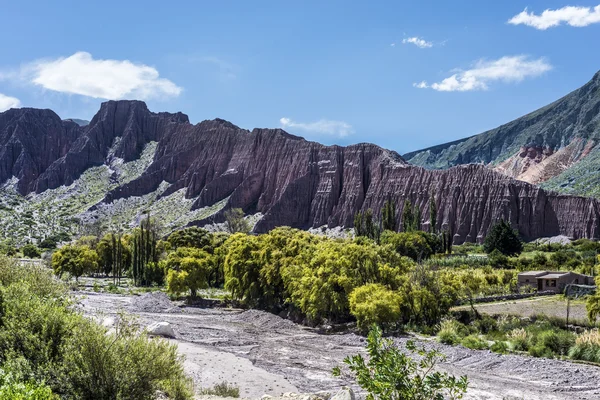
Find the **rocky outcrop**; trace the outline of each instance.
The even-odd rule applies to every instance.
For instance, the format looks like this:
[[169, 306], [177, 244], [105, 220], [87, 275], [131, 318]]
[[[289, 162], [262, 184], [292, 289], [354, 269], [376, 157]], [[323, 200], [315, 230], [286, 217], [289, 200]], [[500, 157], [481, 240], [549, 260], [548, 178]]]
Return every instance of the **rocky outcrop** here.
[[[107, 193], [104, 202], [110, 203], [117, 199], [148, 194], [167, 184], [163, 197], [184, 188], [187, 198], [194, 199], [194, 208], [203, 208], [225, 200], [227, 205], [209, 222], [219, 222], [228, 208], [239, 207], [247, 213], [261, 213], [262, 217], [255, 226], [255, 231], [264, 232], [281, 225], [303, 228], [324, 226], [352, 226], [354, 214], [359, 210], [373, 209], [377, 215], [387, 199], [396, 202], [399, 217], [406, 198], [419, 206], [424, 216], [428, 215], [429, 197], [434, 195], [439, 213], [437, 229], [446, 229], [453, 233], [455, 243], [481, 240], [494, 222], [501, 218], [509, 219], [526, 239], [561, 234], [574, 237], [600, 237], [599, 227], [600, 207], [598, 201], [587, 198], [557, 195], [498, 173], [479, 165], [457, 166], [446, 171], [428, 170], [410, 165], [397, 153], [364, 143], [345, 147], [326, 146], [291, 135], [280, 129], [264, 129], [244, 130], [226, 121], [218, 119], [192, 125], [184, 114], [150, 113], [143, 102], [120, 101], [104, 103], [89, 125], [79, 129], [65, 154], [57, 153], [52, 162], [35, 178], [26, 183], [24, 191], [42, 191], [70, 183], [89, 167], [109, 162], [112, 156], [131, 161], [139, 156], [145, 144], [151, 141], [158, 142], [153, 160], [141, 176]], [[423, 220], [423, 228], [427, 229], [427, 222]]]
[[[600, 73], [598, 71], [590, 82], [555, 102], [549, 105], [497, 128], [468, 138], [405, 154], [405, 159], [414, 164], [428, 168], [441, 169], [463, 164], [480, 163], [493, 166], [515, 178], [523, 179], [531, 183], [543, 182], [560, 174], [586, 157], [600, 140]], [[586, 186], [598, 186], [599, 180], [579, 189], [579, 193], [590, 193]], [[600, 168], [600, 164], [594, 163], [593, 167]], [[558, 154], [545, 162], [552, 154]], [[561, 187], [560, 183], [554, 186]]]
[[48, 168], [53, 162], [66, 155], [81, 132], [78, 125], [70, 121], [62, 121], [52, 110], [25, 108], [11, 109], [0, 114], [0, 183], [14, 177], [18, 178], [18, 190], [22, 193], [30, 192], [30, 188]]

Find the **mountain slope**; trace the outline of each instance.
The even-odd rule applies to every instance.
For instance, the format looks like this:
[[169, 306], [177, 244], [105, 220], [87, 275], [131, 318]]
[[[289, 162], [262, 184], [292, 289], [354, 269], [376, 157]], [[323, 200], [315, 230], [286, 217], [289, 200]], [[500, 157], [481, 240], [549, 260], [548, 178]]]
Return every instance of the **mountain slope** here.
[[[87, 127], [75, 127], [64, 150], [47, 156], [31, 152], [32, 165], [44, 167], [29, 175], [23, 174], [13, 164], [14, 177], [5, 176], [0, 207], [1, 231], [6, 237], [18, 231], [22, 238], [44, 235], [48, 229], [76, 232], [80, 221], [87, 223], [97, 221], [107, 228], [133, 227], [146, 209], [159, 218], [167, 230], [188, 224], [200, 225], [223, 221], [224, 210], [238, 207], [254, 217], [256, 233], [282, 225], [304, 228], [327, 226], [351, 227], [354, 214], [359, 210], [373, 209], [377, 215], [388, 198], [396, 203], [399, 219], [405, 199], [420, 206], [423, 215], [428, 215], [429, 196], [434, 194], [439, 213], [437, 230], [446, 229], [453, 234], [455, 243], [482, 240], [490, 226], [500, 218], [509, 219], [527, 239], [562, 234], [574, 237], [600, 237], [600, 202], [589, 198], [557, 195], [498, 173], [479, 165], [458, 166], [444, 171], [433, 171], [410, 165], [397, 153], [364, 143], [345, 147], [320, 145], [277, 129], [244, 130], [226, 121], [218, 119], [192, 125], [183, 113], [151, 113], [143, 102], [133, 101], [105, 102]], [[21, 130], [24, 138], [36, 138], [43, 134], [61, 139], [71, 129], [53, 113], [43, 116], [57, 121], [45, 125], [33, 123], [30, 130]], [[3, 129], [0, 137], [9, 136], [15, 130]], [[3, 144], [0, 153], [11, 146]], [[46, 126], [54, 127], [51, 133]]]
[[[600, 151], [597, 145], [600, 140], [600, 73], [598, 71], [590, 82], [555, 102], [498, 128], [464, 139], [405, 154], [404, 158], [414, 164], [428, 168], [441, 169], [463, 164], [474, 163], [488, 164], [506, 175], [532, 183], [541, 183], [557, 177], [577, 164], [586, 157]], [[590, 179], [587, 184], [574, 187], [570, 186], [566, 178], [556, 178], [550, 186], [554, 189], [577, 194], [595, 194], [600, 180]], [[593, 167], [600, 167], [599, 163], [593, 163]]]

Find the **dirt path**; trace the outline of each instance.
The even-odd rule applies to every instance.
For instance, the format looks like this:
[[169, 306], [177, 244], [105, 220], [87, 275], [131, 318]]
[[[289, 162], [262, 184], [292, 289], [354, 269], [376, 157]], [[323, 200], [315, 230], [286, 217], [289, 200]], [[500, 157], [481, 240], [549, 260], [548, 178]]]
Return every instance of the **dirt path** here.
[[[331, 377], [331, 369], [340, 363], [345, 356], [363, 351], [365, 339], [353, 334], [322, 335], [271, 314], [253, 310], [248, 311], [215, 309], [174, 308], [168, 302], [144, 302], [138, 297], [88, 293], [80, 302], [85, 312], [91, 315], [113, 315], [120, 310], [139, 316], [142, 324], [163, 321], [171, 323], [175, 329], [181, 352], [187, 356], [186, 370], [193, 376], [198, 386], [207, 387], [224, 379], [241, 387], [242, 396], [258, 398], [263, 393], [278, 395], [291, 391], [312, 392], [323, 390], [337, 390], [340, 386], [351, 383]], [[585, 400], [600, 399], [600, 368], [556, 360], [549, 360], [513, 355], [500, 355], [487, 351], [474, 351], [459, 346], [453, 347], [431, 342], [423, 342], [424, 346], [438, 348], [449, 358], [439, 368], [455, 375], [467, 375], [469, 379], [468, 399], [524, 399], [531, 400], [554, 399]], [[397, 338], [398, 345], [402, 345], [407, 339]]]

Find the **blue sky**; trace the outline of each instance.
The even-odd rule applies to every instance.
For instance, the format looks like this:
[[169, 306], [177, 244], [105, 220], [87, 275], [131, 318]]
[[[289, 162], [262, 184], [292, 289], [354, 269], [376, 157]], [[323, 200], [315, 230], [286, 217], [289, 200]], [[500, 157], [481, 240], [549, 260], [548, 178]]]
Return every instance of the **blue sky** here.
[[373, 142], [401, 153], [475, 134], [497, 126], [551, 102], [584, 84], [600, 69], [600, 52], [596, 51], [600, 27], [600, 0], [552, 1], [421, 1], [417, 2], [281, 1], [174, 2], [156, 1], [0, 1], [2, 13], [0, 55], [0, 108], [14, 105], [54, 109], [60, 116], [90, 119], [106, 98], [142, 98], [153, 111], [183, 111], [195, 122], [220, 116], [244, 128], [265, 127], [285, 127], [289, 132], [328, 144]]

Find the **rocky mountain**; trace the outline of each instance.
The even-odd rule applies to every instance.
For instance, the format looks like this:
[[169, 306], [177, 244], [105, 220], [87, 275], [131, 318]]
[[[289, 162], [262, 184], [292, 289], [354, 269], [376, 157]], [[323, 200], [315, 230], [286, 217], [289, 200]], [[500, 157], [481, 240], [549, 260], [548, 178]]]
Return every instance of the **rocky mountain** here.
[[462, 164], [477, 163], [485, 164], [511, 177], [565, 193], [587, 195], [600, 195], [600, 104], [600, 71], [587, 84], [549, 105], [495, 129], [474, 136], [406, 154], [403, 157], [413, 164], [432, 169], [443, 169]]
[[[140, 101], [110, 101], [103, 104], [88, 126], [80, 127], [71, 121], [63, 121], [50, 110], [19, 109], [0, 114], [0, 150], [2, 193], [0, 207], [3, 235], [40, 236], [49, 230], [73, 232], [82, 221], [87, 225], [95, 221], [116, 229], [135, 225], [144, 211], [149, 211], [168, 229], [190, 224], [200, 225], [223, 221], [224, 210], [240, 207], [253, 220], [255, 232], [263, 232], [280, 225], [304, 228], [351, 226], [357, 210], [373, 209], [377, 215], [387, 199], [396, 202], [399, 217], [406, 198], [418, 205], [426, 217], [430, 196], [434, 196], [439, 212], [437, 230], [446, 229], [453, 233], [455, 243], [481, 240], [494, 222], [500, 218], [509, 219], [526, 239], [562, 234], [574, 237], [600, 237], [600, 202], [593, 199], [555, 194], [478, 165], [457, 166], [446, 170], [429, 170], [409, 164], [397, 153], [366, 143], [348, 146], [325, 146], [290, 134], [280, 129], [255, 129], [249, 132], [219, 118], [192, 125], [183, 113], [153, 113]], [[427, 229], [427, 217], [422, 227]]]

